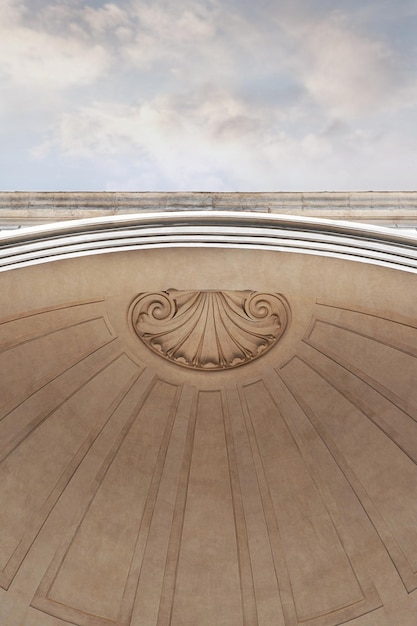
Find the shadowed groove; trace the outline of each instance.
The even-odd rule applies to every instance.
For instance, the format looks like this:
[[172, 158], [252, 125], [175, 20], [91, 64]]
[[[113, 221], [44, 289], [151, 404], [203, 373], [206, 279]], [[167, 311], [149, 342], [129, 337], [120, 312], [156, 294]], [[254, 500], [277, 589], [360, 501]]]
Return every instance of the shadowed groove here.
[[[315, 324], [322, 324], [355, 334], [366, 339], [368, 339], [397, 351], [401, 352], [412, 357], [417, 357], [417, 347], [415, 348], [400, 341], [390, 341], [382, 336], [375, 331], [371, 334], [364, 331], [357, 327], [346, 323], [341, 324], [330, 320], [319, 317], [316, 317], [314, 321], [314, 325], [310, 333], [314, 332]], [[408, 324], [406, 328], [415, 328], [409, 325]]]
[[263, 510], [268, 531], [268, 537], [270, 544], [279, 591], [283, 614], [285, 622], [285, 626], [297, 626], [298, 624], [292, 589], [286, 564], [279, 530], [274, 510], [274, 508], [260, 452], [243, 388], [239, 387], [238, 388], [247, 434], [249, 439], [262, 502]]
[[179, 477], [166, 559], [166, 560], [157, 620], [157, 626], [169, 626], [171, 622], [175, 592], [175, 588], [184, 522], [193, 447], [197, 415], [197, 393], [195, 389], [190, 388], [186, 388], [187, 397], [186, 401], [189, 406], [189, 416], [181, 468]]
[[[69, 394], [68, 392], [55, 403], [55, 401], [50, 409], [47, 405], [36, 417], [31, 419], [23, 428], [12, 437], [3, 449], [0, 455], [0, 464], [23, 441], [37, 428], [64, 405], [92, 380], [97, 377], [100, 373], [106, 370], [109, 365], [118, 360], [121, 356], [117, 339], [112, 339], [106, 344], [94, 350], [70, 367], [66, 372], [83, 363], [89, 371], [86, 378], [77, 381], [71, 386]], [[101, 366], [91, 372], [91, 366], [87, 362], [88, 358], [103, 351], [110, 347], [109, 354], [101, 354]], [[13, 409], [13, 413], [18, 408], [25, 405], [26, 399]], [[62, 383], [61, 375], [57, 375], [53, 380], [58, 380]], [[11, 410], [3, 419], [12, 414]], [[38, 391], [31, 395], [28, 399], [35, 395]], [[49, 384], [48, 382], [42, 389]]]
[[[394, 565], [405, 588], [409, 593], [417, 589], [417, 577], [383, 517], [365, 488], [334, 440], [322, 424], [320, 419], [296, 389], [294, 382], [286, 373], [283, 367], [279, 375], [286, 387], [309, 420], [321, 438], [359, 500], [365, 513], [373, 525]], [[292, 360], [300, 360], [298, 356]], [[305, 367], [310, 367], [306, 362]]]
[[[334, 529], [342, 545], [364, 597], [356, 603], [338, 610], [334, 612], [335, 626], [344, 622], [367, 614], [382, 607], [382, 603], [374, 585], [368, 577], [363, 561], [361, 550], [356, 544], [357, 538], [352, 536], [353, 520], [345, 522], [341, 513], [347, 494], [342, 497], [334, 492], [334, 486], [330, 478], [336, 468], [327, 465], [323, 469], [323, 452], [316, 449], [311, 440], [311, 432], [315, 432], [319, 444], [326, 446], [314, 427], [310, 424], [311, 431], [307, 430], [298, 417], [294, 410], [288, 406], [288, 401], [294, 398], [278, 371], [269, 370], [263, 378], [267, 390], [293, 439], [294, 443], [307, 467], [312, 480], [320, 496], [322, 502], [332, 521]], [[346, 486], [350, 491], [350, 486], [343, 476]], [[308, 425], [308, 417], [302, 412]], [[333, 466], [333, 459], [329, 456], [329, 461]]]
[[131, 622], [133, 610], [145, 552], [147, 548], [147, 542], [154, 512], [170, 439], [182, 392], [182, 387], [178, 387], [168, 415], [165, 428], [148, 491], [145, 505], [140, 523], [133, 553], [131, 565], [125, 587], [118, 618], [118, 623], [129, 625]]
[[[78, 354], [72, 357], [67, 358], [64, 362], [60, 362], [55, 368], [42, 377], [28, 385], [28, 387], [21, 389], [19, 386], [20, 397], [13, 397], [6, 401], [1, 408], [2, 414], [0, 417], [0, 421], [6, 417], [12, 411], [25, 402], [40, 390], [50, 383], [58, 379], [64, 374], [94, 353], [118, 338], [113, 335], [96, 341], [86, 350], [78, 350]], [[92, 320], [87, 320], [80, 323], [69, 326], [58, 330], [67, 330], [78, 327], [85, 323], [99, 320], [103, 322], [107, 328], [107, 325], [103, 317], [99, 317]], [[48, 336], [44, 335], [41, 337], [36, 336], [36, 339]]]
[[[89, 488], [87, 500], [83, 508], [77, 510], [71, 522], [65, 538], [55, 555], [39, 586], [37, 591], [31, 603], [33, 607], [52, 615], [81, 626], [93, 626], [107, 624], [115, 624], [114, 620], [109, 620], [103, 617], [96, 617], [64, 605], [50, 598], [49, 594], [65, 559], [90, 508], [99, 489], [126, 437], [133, 426], [140, 412], [157, 382], [157, 377], [147, 370], [143, 370], [136, 384], [139, 388], [135, 391], [134, 386], [130, 392], [135, 394], [133, 398], [134, 405], [125, 418], [117, 435], [113, 440], [111, 447], [100, 466], [94, 480]], [[128, 398], [125, 394], [124, 401]], [[139, 398], [134, 399], [138, 394]]]
[[222, 399], [225, 435], [228, 458], [230, 480], [231, 484], [235, 526], [239, 565], [243, 616], [243, 626], [258, 626], [258, 620], [255, 597], [251, 562], [249, 550], [245, 516], [242, 500], [241, 490], [234, 443], [229, 411], [229, 407], [225, 390], [222, 390]]
[[[387, 421], [388, 417], [382, 416], [380, 411], [374, 408], [370, 400], [369, 394], [372, 393], [388, 405], [393, 405], [390, 401], [378, 391], [373, 389], [354, 372], [349, 370], [310, 344], [305, 343], [297, 355], [300, 360], [313, 370], [331, 386], [335, 389], [371, 421], [405, 454], [417, 465], [417, 455], [416, 432], [409, 432], [417, 428], [415, 419], [394, 405], [396, 411], [393, 415], [391, 423]], [[392, 422], [402, 414], [409, 422], [410, 429], [403, 433], [393, 426]], [[354, 383], [362, 385], [361, 394], [348, 378], [354, 379]], [[313, 361], [317, 358], [322, 360], [322, 366]], [[400, 424], [404, 429], [404, 422]], [[327, 367], [323, 367], [326, 362]]]
[[81, 320], [74, 322], [70, 322], [62, 325], [56, 328], [40, 333], [35, 333], [20, 340], [3, 344], [0, 347], [0, 353], [3, 354], [11, 350], [21, 346], [32, 342], [58, 333], [65, 330], [81, 326], [88, 323], [104, 319], [102, 315], [96, 315], [98, 316], [91, 317]]
[[[354, 549], [346, 551], [346, 544], [351, 544], [350, 538], [345, 533], [345, 543], [342, 540], [319, 489], [310, 494], [311, 502], [306, 511], [302, 511], [297, 503], [302, 494], [298, 490], [307, 488], [298, 468], [308, 477], [308, 482], [313, 481], [309, 469], [292, 433], [283, 419], [281, 427], [293, 442], [294, 448], [289, 458], [284, 460], [286, 471], [290, 472], [289, 481], [294, 482], [293, 472], [298, 485], [293, 496], [295, 500], [291, 503], [287, 496], [279, 493], [283, 490], [284, 471], [278, 449], [271, 469], [272, 447], [266, 458], [265, 442], [259, 441], [256, 432], [260, 422], [260, 414], [267, 410], [266, 406], [254, 416], [248, 408], [254, 434], [264, 464], [268, 463], [270, 467], [264, 465], [265, 478], [270, 494], [272, 511], [281, 537], [283, 557], [289, 582], [294, 610], [293, 616], [285, 615], [285, 624], [304, 624], [319, 626], [336, 626], [349, 619], [354, 619], [379, 608], [381, 604], [373, 586], [363, 576], [359, 577], [353, 566], [355, 560]], [[323, 579], [323, 584], [329, 583], [331, 579], [328, 567], [331, 561], [335, 579], [339, 583], [333, 591], [329, 590], [319, 603], [309, 602], [307, 613], [304, 592], [300, 590], [300, 570], [294, 570], [294, 541], [300, 539], [300, 533], [310, 532], [310, 526], [315, 520], [315, 539], [321, 547], [319, 554], [312, 552], [310, 556], [317, 569], [310, 569], [307, 579], [302, 575], [302, 590], [307, 585], [307, 581], [313, 576], [316, 581]], [[293, 509], [291, 526], [285, 518], [284, 509], [291, 505]], [[245, 396], [249, 397], [251, 385], [264, 385], [266, 381], [259, 381], [246, 386]], [[272, 396], [270, 400], [275, 405], [276, 417], [281, 414]], [[272, 468], [277, 483], [270, 483]], [[275, 421], [269, 409], [267, 419]], [[364, 594], [364, 587], [369, 591], [369, 599]], [[325, 553], [325, 563], [321, 562]]]
[[[30, 547], [74, 474], [91, 449], [92, 446], [115, 412], [140, 375], [140, 371], [132, 375], [120, 392], [113, 398], [107, 410], [107, 415], [101, 424], [97, 424], [84, 441], [71, 461], [48, 496], [40, 510], [35, 514], [30, 524], [30, 528], [25, 534], [9, 559], [5, 568], [0, 574], [1, 586], [7, 590], [23, 561]], [[102, 371], [111, 365], [116, 361], [111, 361]]]
[[18, 315], [14, 314], [4, 317], [0, 319], [0, 326], [11, 322], [18, 321], [56, 311], [86, 306], [93, 304], [101, 304], [105, 302], [105, 298], [99, 298], [95, 299], [91, 299], [83, 301], [78, 301], [62, 303], [63, 304], [50, 305], [33, 310], [23, 312]]
[[365, 372], [355, 365], [350, 362], [342, 356], [323, 346], [315, 342], [310, 337], [307, 339], [303, 339], [304, 343], [316, 350], [324, 356], [333, 361], [347, 371], [361, 380], [368, 386], [383, 396], [387, 400], [404, 413], [417, 422], [417, 408], [411, 406], [409, 402]]

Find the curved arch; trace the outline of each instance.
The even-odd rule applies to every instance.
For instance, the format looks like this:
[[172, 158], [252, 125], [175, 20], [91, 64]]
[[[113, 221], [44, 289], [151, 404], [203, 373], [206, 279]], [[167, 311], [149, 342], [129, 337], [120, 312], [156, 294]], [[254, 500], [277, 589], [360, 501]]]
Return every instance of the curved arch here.
[[158, 213], [87, 219], [22, 229], [19, 233], [6, 233], [0, 237], [0, 271], [74, 257], [132, 250], [173, 247], [203, 247], [260, 249], [308, 254], [341, 258], [384, 266], [411, 272], [417, 272], [417, 236], [396, 233], [392, 229], [341, 221], [252, 213], [201, 211], [185, 212]]

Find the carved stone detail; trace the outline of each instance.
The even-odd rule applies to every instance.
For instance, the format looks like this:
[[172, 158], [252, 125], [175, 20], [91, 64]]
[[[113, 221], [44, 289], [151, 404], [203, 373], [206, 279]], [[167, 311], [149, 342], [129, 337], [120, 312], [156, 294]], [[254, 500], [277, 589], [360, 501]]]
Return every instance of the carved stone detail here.
[[166, 291], [151, 293], [141, 293], [131, 307], [131, 323], [136, 334], [149, 348], [161, 356], [181, 366], [202, 370], [220, 370], [237, 367], [258, 358], [273, 346], [282, 336], [288, 324], [289, 318], [289, 307], [282, 295], [275, 293], [264, 293], [253, 291], [181, 291], [170, 289]]

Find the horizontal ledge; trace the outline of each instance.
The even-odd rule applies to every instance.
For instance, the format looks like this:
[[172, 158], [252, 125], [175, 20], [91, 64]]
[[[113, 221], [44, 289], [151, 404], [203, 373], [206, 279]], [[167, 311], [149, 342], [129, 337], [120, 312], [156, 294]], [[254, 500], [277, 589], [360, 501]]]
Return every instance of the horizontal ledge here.
[[123, 205], [130, 206], [138, 206], [158, 203], [161, 209], [168, 205], [178, 206], [182, 204], [191, 205], [197, 208], [203, 204], [213, 206], [224, 204], [237, 207], [241, 205], [258, 204], [262, 205], [266, 203], [277, 204], [295, 203], [302, 204], [337, 204], [342, 203], [348, 206], [379, 203], [395, 205], [412, 202], [417, 205], [417, 191], [398, 191], [279, 191], [225, 192], [191, 191], [163, 192], [149, 191], [88, 191], [51, 191], [47, 192], [37, 191], [0, 191], [0, 208], [11, 206], [50, 208], [54, 206], [76, 208], [82, 206], [94, 206], [103, 207]]
[[309, 216], [362, 221], [372, 223], [408, 224], [417, 225], [417, 191], [353, 191], [331, 192], [327, 191], [293, 192], [139, 192], [82, 191], [64, 192], [42, 192], [2, 191], [0, 195], [0, 229], [10, 226], [21, 227], [25, 225], [48, 223], [66, 220], [117, 215], [131, 213], [185, 211], [233, 211], [275, 213], [292, 215], [296, 214]]

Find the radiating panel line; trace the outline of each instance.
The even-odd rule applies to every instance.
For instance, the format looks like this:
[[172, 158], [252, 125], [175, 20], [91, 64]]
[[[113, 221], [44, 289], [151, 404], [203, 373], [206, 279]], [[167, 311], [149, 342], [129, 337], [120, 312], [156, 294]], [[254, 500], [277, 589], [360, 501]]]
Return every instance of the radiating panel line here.
[[[296, 446], [308, 469], [309, 474], [316, 488], [324, 507], [327, 512], [352, 568], [353, 573], [363, 594], [363, 599], [349, 606], [344, 607], [337, 611], [337, 624], [342, 623], [338, 620], [345, 621], [356, 618], [382, 607], [382, 602], [374, 585], [362, 570], [357, 548], [349, 533], [344, 532], [343, 523], [336, 523], [340, 516], [337, 507], [333, 502], [333, 497], [330, 493], [327, 486], [323, 485], [323, 480], [316, 468], [316, 462], [310, 451], [309, 439], [304, 440], [293, 420], [282, 409], [282, 403], [278, 394], [277, 383], [281, 386], [280, 393], [289, 392], [288, 388], [278, 371], [272, 370], [262, 379], [273, 402], [280, 414]], [[321, 437], [317, 435], [319, 440], [322, 441]]]
[[[384, 420], [378, 412], [374, 410], [363, 400], [356, 394], [351, 391], [350, 386], [340, 381], [336, 381], [331, 374], [327, 372], [320, 366], [304, 357], [299, 353], [297, 358], [304, 363], [355, 407], [395, 444], [413, 463], [417, 464], [417, 448], [415, 440], [403, 435]], [[305, 348], [319, 353], [322, 358], [327, 358], [334, 368], [340, 367], [346, 375], [355, 377], [362, 384], [369, 388], [369, 386], [354, 373], [348, 370], [325, 355], [309, 344], [305, 344]], [[407, 418], [413, 419], [407, 414], [397, 407]], [[382, 394], [375, 390], [373, 391], [388, 401]]]
[[19, 544], [11, 556], [5, 568], [0, 574], [0, 585], [6, 589], [8, 588], [22, 563], [31, 545], [32, 545], [39, 533], [72, 477], [90, 450], [95, 441], [110, 420], [124, 398], [133, 386], [141, 374], [140, 370], [130, 377], [126, 384], [113, 400], [109, 406], [107, 416], [102, 424], [95, 427], [84, 441], [50, 493], [44, 504], [34, 517], [30, 525], [30, 530], [24, 535]]
[[[352, 560], [346, 550], [346, 542], [342, 541], [339, 533], [323, 499], [321, 490], [317, 489], [317, 494], [324, 509], [333, 528], [334, 535], [340, 544], [340, 547], [346, 559], [346, 564], [350, 571], [351, 576], [355, 580], [359, 593], [358, 598], [342, 604], [330, 611], [325, 611], [308, 618], [301, 619], [298, 615], [294, 595], [294, 591], [292, 589], [292, 597], [294, 605], [295, 619], [295, 624], [299, 625], [304, 624], [307, 626], [337, 626], [349, 619], [353, 619], [366, 614], [376, 609], [381, 607], [381, 603], [372, 585], [368, 583], [367, 587], [370, 593], [370, 601], [365, 597], [363, 587], [359, 581], [357, 573], [353, 567]], [[299, 448], [298, 441], [294, 439], [293, 433], [291, 429], [287, 429], [289, 436], [292, 440], [295, 448], [298, 452], [300, 459], [306, 466], [306, 471], [312, 481], [308, 466]], [[269, 392], [268, 387], [265, 388], [277, 410], [277, 415], [283, 416], [274, 398]], [[248, 408], [250, 419], [253, 427], [255, 439], [257, 439], [256, 431], [252, 415]], [[271, 505], [273, 509], [278, 529], [280, 528], [271, 495]], [[292, 587], [288, 565], [287, 572], [291, 589]], [[260, 383], [266, 386], [265, 377]], [[286, 429], [286, 421], [283, 420], [284, 424]], [[287, 617], [285, 616], [286, 623], [287, 625]], [[266, 481], [266, 472], [264, 469]]]
[[[242, 624], [243, 620], [236, 533], [222, 410], [221, 395], [219, 388], [199, 389], [197, 408], [197, 418], [181, 546], [171, 622], [179, 626], [185, 623], [198, 623], [211, 624], [220, 621], [225, 624]], [[190, 603], [190, 595], [196, 599]]]
[[27, 336], [23, 339], [15, 341], [6, 342], [0, 346], [0, 354], [3, 354], [11, 350], [32, 342], [36, 340], [44, 338], [69, 329], [96, 321], [103, 320], [110, 335], [112, 335], [104, 318], [103, 315], [96, 315], [96, 316], [74, 322], [67, 323], [57, 328], [40, 333], [36, 333]]
[[141, 391], [139, 399], [135, 402], [134, 408], [130, 412], [101, 465], [89, 489], [88, 501], [82, 511], [78, 511], [71, 522], [67, 535], [51, 562], [30, 605], [52, 616], [58, 617], [75, 624], [85, 624], [89, 626], [102, 626], [106, 624], [115, 625], [114, 621], [84, 613], [55, 601], [48, 597], [50, 591], [59, 573], [61, 567], [69, 551], [102, 483], [125, 439], [136, 420], [147, 399], [158, 380], [157, 376], [145, 369], [139, 378], [139, 382]]
[[254, 587], [245, 516], [243, 504], [235, 448], [231, 424], [228, 401], [224, 388], [222, 391], [222, 404], [224, 420], [224, 428], [229, 468], [229, 472], [232, 495], [237, 544], [240, 575], [243, 621], [244, 626], [258, 626], [258, 619]]
[[[120, 358], [121, 354], [114, 354], [114, 352], [105, 358], [104, 365], [102, 360], [101, 367], [97, 370], [92, 372], [88, 377], [83, 379], [77, 386], [77, 387], [68, 393], [53, 407], [45, 413], [40, 413], [33, 419], [20, 431], [13, 437], [5, 447], [0, 454], [0, 464], [37, 428], [46, 420], [57, 411], [84, 387], [101, 373], [114, 362]], [[98, 349], [89, 354], [88, 357], [97, 352], [102, 348], [109, 346], [114, 343], [117, 339], [112, 339]], [[82, 361], [88, 358], [84, 357]], [[81, 361], [76, 363], [77, 366]]]
[[102, 303], [106, 300], [103, 298], [99, 298], [90, 300], [82, 301], [78, 301], [67, 303], [54, 305], [20, 313], [18, 316], [12, 315], [0, 319], [0, 326], [14, 321], [19, 321], [27, 318], [32, 317], [59, 310], [63, 310], [73, 308], [80, 307], [92, 304], [97, 304]]
[[122, 600], [118, 618], [118, 623], [128, 626], [131, 622], [132, 615], [146, 547], [160, 484], [173, 427], [183, 389], [180, 385], [177, 389], [167, 420], [148, 492], [145, 505], [140, 523], [130, 568]]
[[316, 317], [310, 331], [309, 337], [306, 339], [309, 339], [314, 330], [317, 323], [319, 323], [352, 333], [393, 349], [413, 357], [417, 357], [417, 347], [415, 350], [409, 345], [399, 341], [395, 342], [383, 339], [376, 334], [370, 334], [347, 324], [340, 324], [320, 317]]
[[361, 482], [352, 469], [330, 434], [322, 427], [320, 421], [310, 407], [295, 389], [293, 384], [287, 380], [285, 373], [282, 369], [279, 375], [286, 387], [311, 423], [322, 440], [359, 499], [365, 513], [374, 527], [393, 564], [397, 571], [402, 582], [408, 593], [417, 589], [417, 582], [416, 577], [401, 549], [392, 534], [388, 526]]
[[25, 395], [23, 399], [16, 402], [16, 398], [13, 398], [2, 407], [3, 413], [0, 417], [0, 421], [6, 418], [11, 412], [15, 410], [48, 385], [56, 380], [73, 368], [75, 367], [92, 355], [117, 340], [117, 337], [113, 337], [103, 343], [79, 354], [73, 359], [63, 365], [63, 367], [50, 375], [39, 380], [34, 384], [25, 390]]
[[377, 312], [365, 309], [359, 308], [353, 309], [346, 305], [342, 305], [334, 304], [327, 302], [316, 300], [316, 305], [322, 307], [344, 311], [346, 311], [378, 319], [417, 330], [417, 326], [410, 322], [411, 318], [407, 318], [396, 313], [397, 318], [393, 319], [379, 314]]
[[276, 576], [281, 598], [282, 609], [286, 626], [298, 626], [294, 599], [289, 576], [287, 568], [280, 535], [271, 496], [260, 452], [245, 395], [242, 387], [238, 387], [238, 390], [245, 422], [248, 438], [250, 442], [255, 469], [257, 476], [262, 502], [265, 519], [267, 525], [269, 538]]
[[323, 355], [336, 363], [370, 387], [415, 421], [417, 421], [417, 411], [415, 415], [410, 404], [397, 394], [357, 367], [339, 355], [328, 349], [321, 346], [310, 339], [306, 340], [302, 341]]
[[178, 484], [167, 554], [159, 608], [157, 622], [157, 626], [167, 626], [171, 623], [179, 558], [181, 546], [185, 514], [192, 457], [197, 417], [197, 390], [187, 386], [188, 401], [190, 406], [189, 420], [184, 448], [182, 464]]
[[[245, 519], [251, 565], [251, 570], [258, 622], [263, 626], [285, 626], [280, 596], [271, 547], [255, 465], [244, 419], [242, 405], [236, 384], [226, 386], [230, 422], [232, 431]], [[250, 382], [244, 386], [250, 388]], [[259, 383], [259, 378], [253, 384]]]

